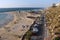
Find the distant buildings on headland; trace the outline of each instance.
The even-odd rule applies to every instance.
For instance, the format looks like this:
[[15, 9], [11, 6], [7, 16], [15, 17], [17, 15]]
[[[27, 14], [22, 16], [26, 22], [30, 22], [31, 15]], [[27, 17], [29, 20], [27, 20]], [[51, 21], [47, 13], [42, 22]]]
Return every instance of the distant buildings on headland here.
[[54, 2], [52, 6], [53, 7], [59, 7], [60, 5], [60, 3], [55, 4]]

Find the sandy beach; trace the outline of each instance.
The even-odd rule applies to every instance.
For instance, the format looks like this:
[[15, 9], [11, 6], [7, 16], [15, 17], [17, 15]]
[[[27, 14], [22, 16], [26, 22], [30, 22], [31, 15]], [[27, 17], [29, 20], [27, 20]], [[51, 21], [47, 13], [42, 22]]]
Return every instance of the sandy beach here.
[[3, 40], [21, 40], [22, 36], [28, 31], [31, 25], [34, 21], [36, 19], [27, 18], [27, 16], [32, 16], [36, 17], [41, 15], [32, 15], [31, 13], [25, 12], [23, 11], [19, 13], [18, 11], [13, 11], [15, 12], [6, 12], [6, 14], [8, 14], [13, 15], [14, 19], [8, 23], [8, 24], [1, 28], [0, 29], [0, 36], [1, 38], [0, 39]]

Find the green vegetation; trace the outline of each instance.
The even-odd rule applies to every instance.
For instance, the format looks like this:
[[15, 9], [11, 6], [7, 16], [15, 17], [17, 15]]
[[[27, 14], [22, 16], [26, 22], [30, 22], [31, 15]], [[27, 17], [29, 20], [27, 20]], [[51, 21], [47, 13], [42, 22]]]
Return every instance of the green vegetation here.
[[57, 37], [52, 40], [60, 40], [60, 37]]
[[31, 30], [30, 32], [29, 30], [26, 34], [25, 38], [27, 39], [25, 40], [29, 40], [32, 34]]

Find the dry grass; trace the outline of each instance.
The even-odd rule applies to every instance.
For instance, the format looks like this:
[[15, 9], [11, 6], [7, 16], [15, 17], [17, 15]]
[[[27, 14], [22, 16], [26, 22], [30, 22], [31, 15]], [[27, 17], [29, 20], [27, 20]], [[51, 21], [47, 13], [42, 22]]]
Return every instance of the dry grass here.
[[[52, 36], [52, 33], [60, 32], [59, 30], [60, 30], [60, 11], [60, 7], [52, 7], [48, 8], [46, 11], [45, 9], [46, 13], [46, 16], [47, 26]], [[53, 33], [53, 35], [54, 35], [54, 34]], [[59, 28], [59, 29], [58, 29], [58, 28]]]

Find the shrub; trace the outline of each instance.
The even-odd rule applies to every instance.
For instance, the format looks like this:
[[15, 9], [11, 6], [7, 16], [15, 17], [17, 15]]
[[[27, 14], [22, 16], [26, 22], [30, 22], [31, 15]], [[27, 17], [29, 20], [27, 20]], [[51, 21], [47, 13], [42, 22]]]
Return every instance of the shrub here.
[[60, 37], [57, 37], [52, 40], [60, 40]]

